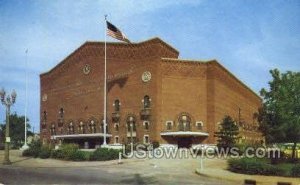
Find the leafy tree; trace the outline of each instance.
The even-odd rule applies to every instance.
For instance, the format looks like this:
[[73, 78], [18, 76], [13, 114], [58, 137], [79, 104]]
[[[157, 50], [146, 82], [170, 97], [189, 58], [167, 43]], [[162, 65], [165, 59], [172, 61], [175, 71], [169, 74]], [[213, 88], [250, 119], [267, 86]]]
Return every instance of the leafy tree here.
[[297, 142], [300, 142], [300, 72], [293, 72], [289, 71], [285, 73], [281, 74], [278, 69], [275, 69], [270, 71], [273, 79], [269, 83], [269, 89], [267, 90], [263, 88], [260, 93], [264, 100], [263, 107], [259, 110], [258, 119], [260, 125], [260, 129], [265, 136], [267, 143], [282, 143], [284, 142], [293, 143], [293, 151], [292, 158], [295, 159], [295, 154]]
[[[25, 133], [24, 134], [25, 120], [25, 116], [19, 116], [15, 113], [10, 115], [10, 124], [9, 122], [10, 128], [11, 146], [14, 147], [21, 147], [24, 141]], [[0, 124], [0, 138], [5, 138], [5, 136], [6, 124]], [[33, 135], [33, 134], [30, 130], [29, 132], [30, 126], [30, 124], [28, 124], [29, 120], [27, 117], [27, 127], [28, 131], [27, 132], [27, 136]], [[4, 140], [0, 141], [3, 142], [4, 142]]]
[[215, 132], [215, 137], [217, 137], [218, 145], [217, 143], [218, 148], [225, 148], [225, 149], [229, 148], [229, 149], [233, 147], [236, 143], [236, 141], [239, 137], [238, 138], [239, 133], [239, 129], [238, 127], [230, 116], [225, 116], [223, 119], [222, 123], [220, 125], [221, 127], [219, 131], [217, 132]]

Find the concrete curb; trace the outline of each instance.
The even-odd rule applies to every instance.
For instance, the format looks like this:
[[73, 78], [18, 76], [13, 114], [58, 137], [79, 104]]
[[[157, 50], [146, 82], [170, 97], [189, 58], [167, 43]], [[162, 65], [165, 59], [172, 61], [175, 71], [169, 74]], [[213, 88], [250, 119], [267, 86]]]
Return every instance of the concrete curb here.
[[222, 180], [226, 180], [231, 181], [235, 183], [239, 184], [243, 183], [243, 181], [229, 178], [226, 178], [226, 176], [224, 177], [213, 175], [209, 175], [202, 172], [201, 171], [200, 169], [196, 169], [195, 172], [197, 175], [205, 177], [217, 179]]
[[[201, 171], [201, 170], [197, 168], [195, 171], [196, 174], [201, 176], [208, 177], [216, 179], [231, 181], [234, 183], [239, 184], [243, 184], [245, 179], [250, 180], [255, 180], [257, 185], [268, 185], [272, 184], [277, 185], [277, 182], [287, 182], [292, 184], [293, 185], [300, 185], [300, 178], [281, 177], [277, 176], [266, 176], [254, 175], [242, 174], [238, 174], [224, 170], [224, 175], [218, 175], [218, 173], [214, 173], [208, 174], [208, 172], [204, 170]], [[226, 175], [226, 173], [230, 173], [230, 175]]]

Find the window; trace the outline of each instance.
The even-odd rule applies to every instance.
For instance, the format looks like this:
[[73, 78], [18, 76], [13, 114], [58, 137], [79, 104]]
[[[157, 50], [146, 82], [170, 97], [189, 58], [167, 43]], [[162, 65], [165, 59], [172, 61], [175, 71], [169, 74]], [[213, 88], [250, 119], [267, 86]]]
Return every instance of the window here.
[[189, 131], [190, 129], [191, 118], [190, 117], [187, 113], [183, 113], [179, 116], [178, 123], [178, 127], [179, 131]]
[[173, 122], [174, 121], [168, 121], [167, 120], [166, 125], [167, 130], [172, 130]]
[[113, 105], [114, 105], [115, 112], [119, 112], [120, 110], [120, 101], [117, 99], [115, 100]]
[[136, 131], [136, 127], [135, 122], [131, 122], [133, 123], [127, 123], [127, 126], [128, 132], [131, 132], [131, 125], [133, 128], [132, 129], [134, 133]]
[[119, 143], [119, 136], [115, 136], [115, 143], [114, 141], [115, 144]]
[[202, 130], [203, 128], [203, 122], [201, 121], [197, 122], [196, 121], [196, 126], [197, 130]]
[[149, 143], [149, 135], [144, 135], [144, 143], [147, 144]]
[[95, 121], [93, 120], [91, 120], [89, 125], [90, 127], [90, 131], [91, 133], [95, 133], [96, 132], [96, 128]]
[[85, 126], [82, 120], [79, 124], [79, 132], [82, 134], [86, 133], [85, 132]]
[[114, 128], [115, 126], [115, 131], [119, 131], [119, 124], [117, 123], [115, 123]]
[[145, 121], [143, 122], [144, 128], [145, 130], [149, 130], [149, 121]]
[[150, 108], [150, 104], [151, 100], [149, 96], [147, 95], [143, 97], [145, 98], [143, 100], [144, 108], [144, 109], [149, 108]]
[[68, 128], [68, 133], [70, 134], [74, 134], [74, 127], [73, 122], [70, 122]]
[[59, 116], [62, 120], [64, 116], [64, 109], [62, 108], [60, 108], [59, 112]]
[[51, 135], [56, 135], [55, 125], [53, 124], [52, 123], [50, 130]]
[[46, 124], [47, 118], [47, 112], [45, 110], [43, 113], [43, 124]]

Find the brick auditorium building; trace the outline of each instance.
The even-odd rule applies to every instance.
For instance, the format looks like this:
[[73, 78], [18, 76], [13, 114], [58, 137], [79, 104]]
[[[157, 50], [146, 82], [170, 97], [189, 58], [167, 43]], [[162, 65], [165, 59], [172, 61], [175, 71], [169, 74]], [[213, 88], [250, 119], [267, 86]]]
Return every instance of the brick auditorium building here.
[[[178, 58], [179, 52], [159, 38], [154, 38], [143, 42], [130, 44], [114, 42], [107, 44], [107, 123], [107, 142], [111, 145], [118, 145], [132, 142], [149, 143], [156, 141], [165, 146], [189, 147], [199, 144], [217, 144], [213, 133], [218, 130], [221, 121], [225, 115], [229, 115], [235, 119], [240, 128], [241, 142], [260, 142], [264, 139], [258, 131], [258, 124], [253, 115], [255, 114], [262, 103], [260, 97], [227, 70], [215, 60], [206, 61], [184, 60]], [[86, 148], [92, 148], [97, 147], [103, 143], [103, 121], [104, 51], [104, 42], [86, 42], [51, 70], [40, 75], [41, 90], [40, 123], [41, 136], [44, 142], [75, 142]]]

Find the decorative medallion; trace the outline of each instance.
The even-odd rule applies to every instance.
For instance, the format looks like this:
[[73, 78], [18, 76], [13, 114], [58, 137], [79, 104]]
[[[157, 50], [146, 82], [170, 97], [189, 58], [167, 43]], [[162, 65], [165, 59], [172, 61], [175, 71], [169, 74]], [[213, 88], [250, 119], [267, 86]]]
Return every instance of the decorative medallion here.
[[44, 94], [42, 97], [42, 101], [44, 102], [47, 101], [47, 94]]
[[83, 73], [86, 75], [90, 73], [91, 68], [89, 64], [86, 64], [83, 69]]
[[142, 81], [145, 82], [149, 82], [151, 79], [151, 73], [149, 71], [145, 71], [142, 75]]

